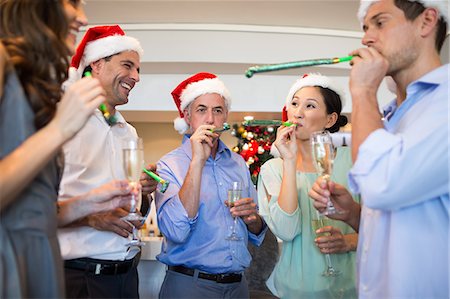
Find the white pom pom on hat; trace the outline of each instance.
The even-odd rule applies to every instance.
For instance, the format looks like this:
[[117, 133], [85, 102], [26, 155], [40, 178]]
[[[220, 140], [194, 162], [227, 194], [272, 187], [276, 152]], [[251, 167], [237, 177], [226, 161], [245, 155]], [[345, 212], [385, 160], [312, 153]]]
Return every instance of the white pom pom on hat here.
[[230, 110], [231, 104], [231, 98], [228, 90], [220, 79], [215, 75], [210, 73], [202, 72], [203, 73], [198, 73], [188, 78], [179, 84], [171, 93], [175, 103], [179, 112], [179, 116], [174, 121], [174, 127], [180, 134], [184, 134], [188, 129], [189, 127], [184, 118], [185, 117], [183, 112], [185, 108], [195, 100], [199, 96], [210, 93], [216, 93], [220, 95], [224, 98], [227, 109]]
[[[435, 8], [439, 11], [441, 18], [442, 16], [447, 23], [448, 23], [449, 19], [449, 4], [448, 0], [409, 0], [407, 1], [415, 2], [419, 2], [425, 6], [423, 7], [431, 7]], [[379, 0], [361, 0], [359, 9], [357, 15], [360, 22], [362, 24], [370, 6], [375, 3], [381, 1]]]

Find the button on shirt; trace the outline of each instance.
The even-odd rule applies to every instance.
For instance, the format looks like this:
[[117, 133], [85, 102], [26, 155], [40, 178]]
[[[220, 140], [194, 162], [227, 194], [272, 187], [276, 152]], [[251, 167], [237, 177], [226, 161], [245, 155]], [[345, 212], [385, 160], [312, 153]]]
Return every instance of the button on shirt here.
[[349, 176], [352, 190], [361, 193], [363, 204], [362, 208], [358, 249], [359, 291], [360, 298], [449, 298], [449, 138], [449, 65], [444, 65], [407, 86], [407, 99], [398, 107], [392, 102], [389, 106], [391, 111], [385, 119], [385, 128], [377, 130], [370, 134], [359, 149], [358, 156]]
[[[136, 131], [131, 125], [127, 124], [121, 114], [117, 111], [118, 124], [110, 127], [105, 121], [101, 112], [98, 110], [90, 117], [84, 128], [77, 133], [71, 140], [64, 145], [65, 163], [63, 176], [61, 181], [58, 200], [65, 200], [88, 192], [114, 179], [124, 179], [122, 161], [122, 143], [124, 139], [137, 136]], [[125, 245], [129, 240], [109, 231], [102, 231], [86, 226], [58, 229], [58, 235], [63, 259], [73, 259], [83, 257], [110, 260], [122, 260], [131, 258], [136, 252], [129, 254]]]
[[189, 136], [185, 135], [181, 146], [163, 157], [158, 163], [158, 172], [161, 177], [170, 182], [169, 189], [163, 194], [156, 192], [156, 203], [158, 218], [158, 224], [164, 237], [161, 253], [157, 256], [158, 260], [168, 265], [179, 265], [210, 273], [224, 273], [243, 272], [250, 264], [251, 256], [247, 248], [247, 242], [250, 241], [256, 245], [260, 245], [263, 240], [266, 228], [257, 236], [249, 232], [243, 220], [238, 218], [236, 231], [244, 239], [241, 241], [230, 241], [225, 238], [231, 233], [230, 228], [233, 221], [229, 208], [224, 204], [227, 197], [227, 191], [233, 181], [241, 181], [243, 186], [242, 197], [251, 197], [256, 203], [256, 191], [251, 180], [248, 169], [242, 157], [232, 152], [219, 140], [218, 151], [214, 160], [211, 155], [206, 162], [202, 172], [199, 209], [197, 215], [193, 218], [189, 218], [180, 200], [178, 193], [185, 179], [192, 157], [191, 145]]

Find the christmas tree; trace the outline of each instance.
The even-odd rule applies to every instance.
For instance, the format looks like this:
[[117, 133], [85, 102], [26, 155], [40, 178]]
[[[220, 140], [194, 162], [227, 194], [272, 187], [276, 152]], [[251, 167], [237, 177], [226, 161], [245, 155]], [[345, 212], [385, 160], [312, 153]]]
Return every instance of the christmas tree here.
[[260, 173], [260, 168], [265, 162], [273, 157], [270, 153], [270, 149], [276, 137], [276, 127], [272, 126], [245, 126], [242, 124], [234, 124], [231, 133], [234, 137], [238, 138], [238, 144], [233, 149], [233, 151], [241, 155], [247, 163], [253, 183], [256, 187], [259, 171]]

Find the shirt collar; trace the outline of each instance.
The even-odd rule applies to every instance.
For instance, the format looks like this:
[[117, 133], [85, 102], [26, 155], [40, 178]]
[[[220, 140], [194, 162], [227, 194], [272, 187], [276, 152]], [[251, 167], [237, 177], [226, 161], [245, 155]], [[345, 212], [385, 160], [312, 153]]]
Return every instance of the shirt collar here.
[[[419, 86], [423, 84], [432, 85], [439, 85], [444, 83], [448, 80], [448, 76], [442, 76], [442, 72], [449, 73], [449, 64], [447, 64], [439, 67], [426, 74], [420, 78], [410, 83], [407, 88], [407, 94], [413, 93]], [[388, 120], [393, 115], [397, 108], [396, 98], [389, 103], [383, 107], [383, 119]]]
[[[121, 125], [122, 126], [126, 124], [126, 121], [120, 112], [116, 109], [115, 116], [117, 120], [116, 123]], [[104, 124], [109, 126], [103, 116], [103, 113], [97, 108], [95, 111], [94, 115]]]

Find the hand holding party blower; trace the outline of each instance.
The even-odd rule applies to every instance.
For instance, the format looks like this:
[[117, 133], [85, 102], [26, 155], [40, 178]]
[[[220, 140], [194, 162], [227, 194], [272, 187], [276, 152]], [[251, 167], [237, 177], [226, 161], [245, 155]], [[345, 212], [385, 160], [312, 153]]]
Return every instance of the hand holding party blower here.
[[166, 191], [169, 185], [169, 182], [163, 179], [153, 172], [148, 170], [145, 168], [141, 169], [148, 175], [156, 181], [161, 184], [160, 192], [163, 193]]
[[[108, 110], [105, 104], [103, 102], [98, 108], [102, 113], [105, 120], [108, 124], [110, 126], [111, 126], [117, 123], [117, 119], [115, 115], [111, 115]], [[91, 77], [92, 75], [90, 71], [86, 71], [84, 74], [85, 77]]]
[[334, 64], [347, 61], [351, 61], [354, 56], [347, 56], [345, 57], [337, 58], [333, 58], [315, 59], [284, 63], [274, 64], [268, 64], [260, 66], [253, 66], [247, 69], [246, 74], [245, 72], [246, 77], [251, 78], [254, 73], [266, 72], [275, 71], [293, 68], [298, 68], [312, 66], [330, 64]]

